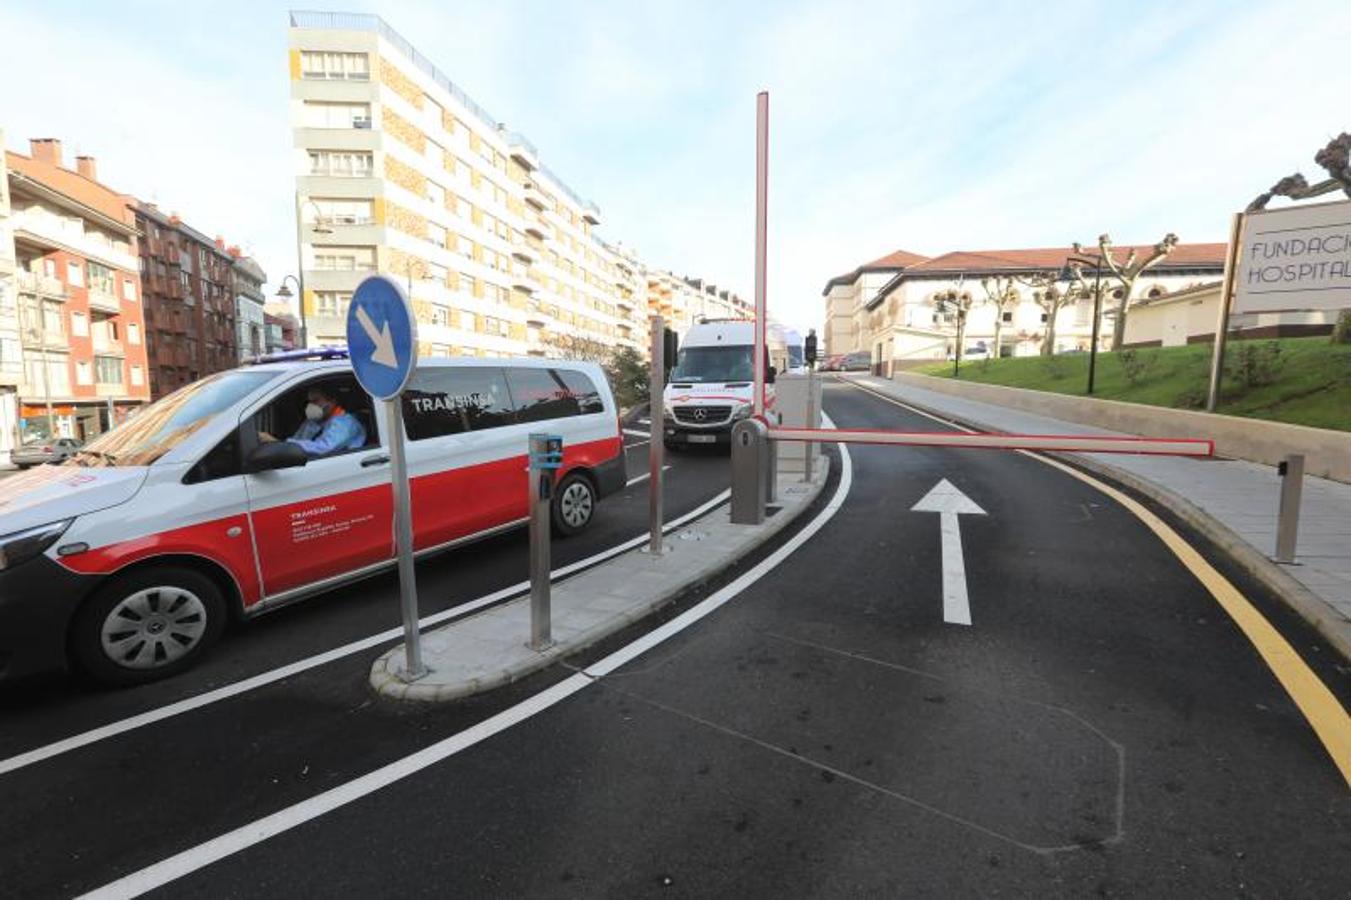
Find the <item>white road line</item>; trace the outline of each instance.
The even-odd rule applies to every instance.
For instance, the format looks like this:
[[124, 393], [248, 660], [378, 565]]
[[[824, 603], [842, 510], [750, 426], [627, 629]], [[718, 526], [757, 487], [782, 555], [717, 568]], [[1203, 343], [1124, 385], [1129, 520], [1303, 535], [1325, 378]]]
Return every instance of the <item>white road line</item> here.
[[623, 428], [623, 433], [627, 435], [646, 438], [650, 438], [650, 432], [635, 429]]
[[[7, 758], [0, 761], [0, 776], [66, 753], [169, 718], [216, 703], [282, 680], [353, 654], [403, 638], [403, 628], [397, 627], [219, 688], [92, 729]], [[423, 629], [529, 591], [529, 581], [524, 581], [445, 610], [422, 618], [419, 624]], [[643, 534], [579, 561], [554, 569], [551, 574], [553, 580], [560, 579], [646, 543], [650, 536]], [[688, 513], [673, 520], [664, 526], [665, 531], [673, 530], [702, 515], [730, 498], [730, 491], [725, 491]]]
[[120, 878], [82, 896], [89, 898], [132, 898], [155, 889], [359, 799], [444, 760], [551, 707], [715, 611], [777, 567], [823, 527], [843, 505], [852, 484], [852, 465], [847, 447], [840, 445], [842, 477], [829, 503], [807, 526], [749, 571], [687, 611], [588, 668], [474, 726], [372, 772]]
[[[626, 482], [626, 487], [641, 482], [650, 478], [650, 472], [648, 472], [630, 479]], [[663, 471], [668, 471], [673, 467], [669, 465], [663, 466]]]

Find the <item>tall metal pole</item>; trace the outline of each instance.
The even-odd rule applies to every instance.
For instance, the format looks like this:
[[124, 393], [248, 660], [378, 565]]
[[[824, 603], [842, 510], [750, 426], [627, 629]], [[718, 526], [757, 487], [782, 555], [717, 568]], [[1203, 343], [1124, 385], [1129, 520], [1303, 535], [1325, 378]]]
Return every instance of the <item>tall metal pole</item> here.
[[1099, 254], [1095, 268], [1094, 301], [1093, 323], [1088, 374], [1087, 394], [1092, 395], [1094, 391], [1096, 357], [1100, 335], [1101, 305], [1101, 280], [1100, 282], [1102, 258]]
[[767, 188], [769, 92], [763, 91], [757, 94], [756, 171], [755, 299], [754, 350], [753, 370], [755, 374], [752, 413], [756, 418], [763, 417], [766, 386], [765, 360], [766, 356], [767, 286]]
[[303, 230], [300, 195], [298, 189], [295, 193], [295, 201], [294, 205], [296, 226], [297, 278], [299, 294], [298, 302], [299, 318], [299, 339], [300, 349], [308, 349], [308, 340], [305, 305], [306, 299], [304, 284]]
[[37, 299], [37, 310], [39, 330], [39, 339], [42, 346], [42, 379], [48, 429], [48, 439], [53, 441], [57, 438], [54, 422], [54, 417], [50, 386], [50, 360], [47, 343], [45, 304], [40, 278], [45, 277], [34, 272], [35, 295]]
[[538, 652], [547, 649], [552, 645], [551, 626], [551, 553], [550, 493], [556, 470], [547, 467], [546, 457], [549, 450], [549, 436], [544, 434], [531, 434], [528, 439], [528, 464], [530, 523], [529, 564], [531, 621], [529, 647]]
[[649, 417], [650, 421], [649, 432], [649, 552], [657, 556], [663, 552], [662, 527], [663, 520], [664, 404], [665, 361], [664, 356], [664, 318], [660, 315], [651, 317], [651, 366], [649, 382]]
[[1207, 412], [1214, 412], [1218, 404], [1223, 374], [1223, 363], [1226, 346], [1230, 311], [1239, 260], [1244, 219], [1244, 213], [1235, 213], [1232, 218], [1229, 243], [1220, 298], [1206, 407]]
[[413, 553], [413, 536], [411, 524], [411, 498], [398, 397], [384, 401], [386, 428], [389, 438], [392, 483], [394, 495], [394, 523], [401, 606], [404, 628], [406, 656], [404, 672], [400, 676], [406, 680], [413, 680], [427, 674], [421, 659], [419, 621]]

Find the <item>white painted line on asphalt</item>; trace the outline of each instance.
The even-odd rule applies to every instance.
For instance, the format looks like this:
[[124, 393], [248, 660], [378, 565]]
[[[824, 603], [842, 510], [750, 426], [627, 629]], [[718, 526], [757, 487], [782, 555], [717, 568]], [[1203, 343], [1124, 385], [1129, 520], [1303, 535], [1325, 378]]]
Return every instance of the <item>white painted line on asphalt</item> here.
[[966, 577], [958, 516], [966, 514], [986, 515], [985, 511], [944, 478], [912, 507], [912, 511], [940, 513], [940, 523], [944, 621], [955, 624], [972, 625]]
[[846, 499], [852, 483], [852, 464], [847, 448], [840, 444], [842, 477], [829, 503], [809, 524], [759, 564], [691, 609], [584, 670], [480, 723], [388, 765], [139, 870], [82, 896], [102, 900], [136, 897], [364, 797], [446, 759], [553, 706], [718, 609], [782, 563], [833, 518]]
[[[648, 472], [630, 479], [626, 482], [626, 487], [639, 483], [650, 478], [650, 472]], [[668, 471], [673, 467], [669, 465], [663, 466], [663, 471]]]
[[[397, 627], [213, 690], [89, 730], [1, 760], [0, 776], [69, 752], [166, 719], [210, 705], [285, 679], [345, 657], [402, 638], [403, 627]], [[529, 591], [529, 581], [524, 581], [420, 619], [419, 626], [424, 629]], [[552, 570], [551, 579], [557, 580], [645, 544], [650, 538], [644, 533], [584, 559]], [[731, 491], [724, 491], [693, 510], [667, 523], [663, 530], [669, 532], [702, 515], [726, 501]]]

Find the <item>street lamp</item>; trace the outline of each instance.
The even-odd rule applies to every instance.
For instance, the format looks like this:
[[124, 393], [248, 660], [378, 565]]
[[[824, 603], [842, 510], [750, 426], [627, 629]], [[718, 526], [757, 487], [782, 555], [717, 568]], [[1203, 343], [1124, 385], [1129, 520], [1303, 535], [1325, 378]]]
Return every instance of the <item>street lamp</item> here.
[[1065, 281], [1082, 280], [1070, 264], [1093, 265], [1095, 274], [1093, 293], [1094, 306], [1087, 387], [1087, 395], [1094, 394], [1096, 356], [1098, 348], [1101, 317], [1101, 276], [1103, 257], [1099, 253], [1094, 259], [1071, 254], [1067, 257], [1060, 276]]
[[956, 343], [956, 350], [954, 354], [954, 377], [959, 377], [961, 359], [964, 353], [964, 337], [967, 314], [973, 300], [972, 295], [968, 292], [960, 289], [964, 281], [964, 276], [959, 276], [957, 286], [937, 294], [935, 298], [937, 307], [944, 312], [950, 309], [955, 310], [957, 318]]
[[[311, 230], [314, 235], [327, 235], [333, 233], [333, 229], [326, 224], [324, 215], [316, 202], [309, 198], [302, 198], [297, 190], [295, 197], [296, 243], [298, 275], [295, 279], [299, 296], [299, 344], [302, 349], [308, 347], [308, 338], [305, 314], [304, 270], [303, 257], [303, 224], [302, 209], [307, 205], [314, 208], [315, 220]], [[291, 296], [284, 279], [277, 296], [287, 298]]]
[[294, 282], [300, 297], [299, 336], [299, 342], [302, 349], [306, 348], [305, 337], [304, 312], [303, 308], [304, 296], [303, 281], [295, 276], [288, 274], [283, 277], [281, 284], [276, 293], [277, 297], [288, 300], [295, 295], [287, 285], [287, 281]]

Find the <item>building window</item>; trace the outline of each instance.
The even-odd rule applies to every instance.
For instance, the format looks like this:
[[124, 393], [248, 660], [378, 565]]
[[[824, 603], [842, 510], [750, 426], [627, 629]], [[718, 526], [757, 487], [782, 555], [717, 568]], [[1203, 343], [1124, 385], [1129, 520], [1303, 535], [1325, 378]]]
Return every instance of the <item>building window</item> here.
[[92, 385], [92, 371], [90, 362], [86, 360], [78, 360], [75, 365], [76, 367], [76, 384], [81, 385]]
[[[137, 299], [135, 285], [133, 281], [129, 278], [124, 278], [122, 282], [122, 295], [125, 300], [134, 302]], [[142, 267], [146, 262], [145, 258], [141, 258]]]
[[109, 267], [90, 261], [88, 265], [88, 281], [90, 289], [115, 297], [115, 280], [113, 272]]
[[369, 129], [371, 125], [370, 105], [366, 103], [346, 103], [306, 101], [303, 106], [302, 117], [303, 126], [308, 128], [361, 129]]
[[445, 207], [445, 188], [433, 181], [427, 180], [426, 199], [439, 208]]
[[373, 204], [371, 199], [314, 198], [312, 203], [303, 203], [304, 221], [308, 226], [316, 223], [316, 211], [325, 224], [352, 225], [368, 225], [373, 223]]
[[84, 286], [83, 269], [79, 261], [73, 260], [67, 261], [67, 283], [76, 286]]
[[80, 337], [87, 337], [89, 334], [88, 319], [85, 313], [77, 311], [71, 311], [71, 331], [73, 336]]
[[63, 395], [70, 393], [69, 367], [64, 356], [47, 358], [44, 366], [44, 359], [30, 351], [24, 358], [25, 378], [30, 385], [37, 386], [39, 390], [55, 395]]
[[326, 79], [367, 81], [370, 77], [369, 59], [366, 53], [301, 51], [301, 67], [302, 77], [306, 79]]
[[343, 292], [320, 291], [315, 293], [316, 314], [320, 316], [346, 317], [352, 294]]
[[97, 380], [99, 384], [121, 384], [123, 380], [122, 361], [119, 357], [96, 356], [95, 361]]
[[144, 385], [144, 377], [143, 368], [139, 365], [131, 365], [131, 384], [138, 387]]
[[315, 270], [344, 271], [366, 271], [374, 268], [375, 258], [375, 247], [350, 247], [314, 246]]
[[427, 226], [428, 230], [428, 240], [439, 247], [445, 247], [447, 239], [447, 230], [442, 226], [433, 222], [429, 222]]
[[369, 177], [373, 170], [373, 155], [369, 152], [332, 151], [328, 150], [314, 150], [309, 152], [311, 174], [341, 177]]
[[140, 328], [139, 324], [133, 322], [128, 324], [127, 331], [129, 344], [138, 345], [141, 343], [140, 338]]
[[433, 305], [431, 309], [430, 324], [449, 327], [450, 323], [450, 312], [449, 308], [441, 305]]

